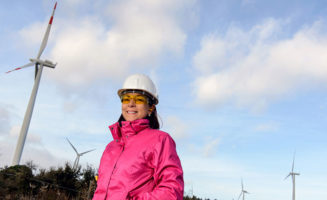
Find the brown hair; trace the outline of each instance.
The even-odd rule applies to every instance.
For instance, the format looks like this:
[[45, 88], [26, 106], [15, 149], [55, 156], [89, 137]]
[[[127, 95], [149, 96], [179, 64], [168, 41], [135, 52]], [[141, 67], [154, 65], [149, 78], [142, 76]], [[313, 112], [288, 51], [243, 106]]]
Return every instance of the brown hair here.
[[150, 120], [149, 121], [149, 124], [152, 129], [159, 129], [160, 127], [158, 119], [156, 107], [154, 105], [154, 110], [152, 112], [150, 116], [146, 116], [145, 120], [146, 119]]

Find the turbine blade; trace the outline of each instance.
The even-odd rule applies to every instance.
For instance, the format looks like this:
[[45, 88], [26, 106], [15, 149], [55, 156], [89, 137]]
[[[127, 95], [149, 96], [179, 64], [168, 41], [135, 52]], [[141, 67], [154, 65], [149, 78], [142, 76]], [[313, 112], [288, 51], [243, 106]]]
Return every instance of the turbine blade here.
[[39, 59], [45, 48], [47, 44], [48, 39], [51, 28], [52, 23], [55, 11], [57, 4], [57, 2], [56, 2], [51, 16], [49, 22], [44, 36], [37, 56], [37, 59]]
[[32, 62], [30, 63], [29, 63], [25, 65], [18, 67], [12, 70], [5, 72], [8, 73], [18, 70], [28, 67], [32, 66], [36, 63]]
[[292, 170], [292, 174], [294, 171], [294, 165], [295, 157], [295, 153], [294, 151], [293, 157]]
[[292, 174], [290, 173], [283, 179], [285, 180]]
[[67, 137], [66, 139], [69, 143], [76, 153], [77, 155], [78, 153], [76, 149], [69, 140]]
[[96, 149], [91, 149], [93, 150], [86, 151], [82, 153], [78, 154], [81, 156], [85, 154], [95, 150]]
[[238, 198], [238, 200], [239, 200], [242, 194], [242, 192], [241, 192]]

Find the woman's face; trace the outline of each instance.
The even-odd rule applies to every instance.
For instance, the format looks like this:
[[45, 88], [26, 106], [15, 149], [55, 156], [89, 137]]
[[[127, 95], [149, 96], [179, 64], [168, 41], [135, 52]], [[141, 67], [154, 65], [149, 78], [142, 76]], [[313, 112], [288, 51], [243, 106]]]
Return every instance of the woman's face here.
[[[126, 93], [128, 94], [124, 94], [122, 104], [122, 114], [125, 120], [128, 121], [133, 121], [138, 119], [142, 119], [146, 117], [147, 115], [151, 113], [150, 108], [150, 107], [147, 102], [142, 103], [142, 99], [144, 96], [140, 94], [136, 93]], [[124, 102], [124, 98], [126, 98], [125, 100]]]

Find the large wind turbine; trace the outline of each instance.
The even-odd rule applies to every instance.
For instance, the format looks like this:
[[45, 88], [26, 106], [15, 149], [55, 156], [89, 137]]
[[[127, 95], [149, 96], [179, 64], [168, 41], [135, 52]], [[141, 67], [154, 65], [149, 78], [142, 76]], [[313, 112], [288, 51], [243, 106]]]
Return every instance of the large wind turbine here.
[[78, 153], [78, 152], [71, 142], [70, 142], [68, 138], [66, 138], [69, 143], [74, 150], [77, 156], [76, 157], [75, 162], [74, 160], [73, 170], [77, 169], [79, 162], [80, 156], [84, 155], [85, 154], [95, 150], [96, 149], [89, 150], [82, 153]]
[[296, 175], [300, 175], [300, 173], [298, 173], [294, 172], [294, 167], [295, 153], [294, 153], [292, 166], [292, 170], [291, 171], [285, 178], [286, 179], [290, 176], [292, 176], [292, 187], [293, 185], [292, 192], [292, 200], [295, 200], [295, 177]]
[[36, 58], [31, 58], [29, 63], [20, 67], [18, 67], [12, 70], [7, 72], [7, 73], [18, 70], [35, 65], [35, 80], [31, 95], [29, 101], [28, 105], [24, 118], [23, 123], [18, 140], [15, 152], [12, 163], [12, 165], [18, 165], [20, 162], [21, 157], [27, 134], [27, 133], [32, 115], [35, 102], [36, 96], [40, 81], [42, 72], [44, 66], [52, 68], [55, 68], [56, 64], [54, 64], [50, 61], [46, 60], [41, 60], [40, 58], [47, 44], [48, 39], [55, 11], [57, 5], [57, 1], [54, 6], [53, 11], [51, 16], [44, 36], [38, 53]]
[[241, 185], [242, 189], [240, 194], [238, 198], [238, 200], [239, 200], [242, 195], [242, 200], [246, 199], [245, 198], [245, 195], [246, 193], [249, 194], [249, 191], [248, 193], [245, 189], [244, 191], [243, 183], [243, 179], [241, 179]]

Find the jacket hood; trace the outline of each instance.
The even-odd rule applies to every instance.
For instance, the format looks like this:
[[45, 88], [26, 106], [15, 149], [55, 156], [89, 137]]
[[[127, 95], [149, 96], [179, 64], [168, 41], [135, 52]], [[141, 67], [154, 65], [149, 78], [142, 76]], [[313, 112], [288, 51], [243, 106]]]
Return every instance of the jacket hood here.
[[147, 119], [137, 119], [139, 120], [129, 121], [125, 121], [117, 122], [109, 126], [109, 128], [113, 137], [114, 140], [118, 140], [122, 138], [128, 137], [134, 135], [147, 128], [149, 128], [149, 120]]

